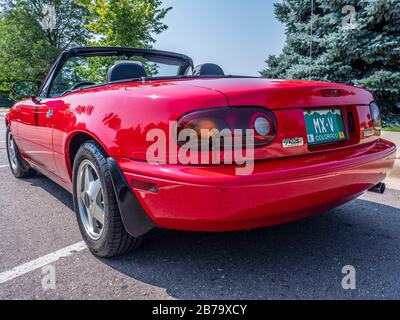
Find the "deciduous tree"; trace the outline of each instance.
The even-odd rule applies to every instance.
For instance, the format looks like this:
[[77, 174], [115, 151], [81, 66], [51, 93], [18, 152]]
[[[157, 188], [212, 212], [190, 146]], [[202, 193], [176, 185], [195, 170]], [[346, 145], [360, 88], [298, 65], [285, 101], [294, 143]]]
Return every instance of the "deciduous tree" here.
[[[164, 17], [171, 8], [163, 8], [161, 0], [0, 0], [0, 92], [9, 93], [12, 82], [19, 80], [26, 79], [39, 82], [43, 79], [59, 53], [64, 49], [69, 47], [85, 45], [124, 46], [139, 47], [151, 47], [154, 40], [153, 36], [164, 31], [167, 27], [163, 22]], [[54, 24], [51, 28], [44, 28], [43, 22], [48, 18], [51, 13]], [[95, 60], [93, 64], [94, 76], [98, 67]], [[48, 7], [54, 8], [49, 12]]]
[[163, 24], [163, 19], [171, 8], [161, 8], [162, 3], [161, 0], [81, 0], [81, 3], [85, 4], [91, 13], [90, 18], [90, 22], [86, 27], [97, 36], [91, 43], [96, 45], [146, 47], [150, 47], [154, 41], [153, 35], [158, 34], [167, 29], [167, 25]]
[[[88, 9], [73, 0], [21, 0], [11, 1], [2, 1], [0, 16], [0, 91], [9, 92], [11, 83], [18, 80], [25, 79], [40, 82], [44, 77], [60, 52], [67, 47], [85, 44], [89, 37], [90, 33], [85, 27]], [[45, 16], [51, 14], [55, 14], [55, 16], [47, 18], [54, 19], [53, 28], [44, 28], [42, 24]], [[54, 8], [53, 12], [46, 11], [50, 6]]]

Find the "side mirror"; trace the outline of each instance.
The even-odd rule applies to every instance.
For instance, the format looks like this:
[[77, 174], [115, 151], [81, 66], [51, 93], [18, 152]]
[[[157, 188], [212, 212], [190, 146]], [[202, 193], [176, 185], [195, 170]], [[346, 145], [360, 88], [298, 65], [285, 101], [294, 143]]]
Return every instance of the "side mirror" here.
[[36, 96], [38, 92], [38, 88], [37, 84], [32, 81], [31, 81], [21, 80], [23, 81], [18, 81], [13, 83], [11, 89], [13, 94], [18, 97], [21, 98], [32, 97]]

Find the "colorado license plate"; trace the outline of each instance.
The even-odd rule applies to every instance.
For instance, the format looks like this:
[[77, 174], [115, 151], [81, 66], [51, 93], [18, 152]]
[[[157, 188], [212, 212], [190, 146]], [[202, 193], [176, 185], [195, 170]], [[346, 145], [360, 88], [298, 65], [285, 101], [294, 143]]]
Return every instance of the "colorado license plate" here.
[[316, 145], [341, 141], [346, 140], [347, 138], [346, 130], [344, 124], [342, 114], [340, 109], [323, 109], [319, 110], [310, 110], [304, 111], [304, 116], [306, 125], [308, 145]]

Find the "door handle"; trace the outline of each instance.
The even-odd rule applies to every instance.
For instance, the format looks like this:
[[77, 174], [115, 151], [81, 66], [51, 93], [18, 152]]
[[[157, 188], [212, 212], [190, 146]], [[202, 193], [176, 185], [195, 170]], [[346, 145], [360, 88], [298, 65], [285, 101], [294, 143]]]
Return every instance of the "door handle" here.
[[53, 117], [53, 110], [48, 110], [46, 114], [46, 117], [50, 119], [51, 118]]

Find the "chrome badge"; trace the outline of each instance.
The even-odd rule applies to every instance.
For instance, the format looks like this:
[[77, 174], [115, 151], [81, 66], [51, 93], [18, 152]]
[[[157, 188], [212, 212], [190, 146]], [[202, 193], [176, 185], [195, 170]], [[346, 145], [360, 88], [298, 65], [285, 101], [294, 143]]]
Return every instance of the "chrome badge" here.
[[302, 137], [299, 137], [295, 138], [283, 139], [282, 146], [285, 148], [297, 147], [305, 145], [304, 144], [304, 139]]

